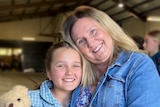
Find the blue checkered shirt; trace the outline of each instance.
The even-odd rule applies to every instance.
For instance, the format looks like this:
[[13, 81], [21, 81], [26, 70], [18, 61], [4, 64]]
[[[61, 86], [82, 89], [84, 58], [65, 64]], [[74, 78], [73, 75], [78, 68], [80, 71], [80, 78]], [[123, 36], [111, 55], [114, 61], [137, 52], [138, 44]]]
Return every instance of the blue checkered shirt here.
[[[50, 90], [52, 87], [53, 89], [53, 85], [51, 81], [49, 80], [45, 80], [41, 85], [39, 90], [29, 90], [29, 93], [28, 93], [30, 97], [31, 103], [31, 107], [62, 107], [62, 106], [58, 101], [53, 95]], [[66, 107], [69, 107], [69, 103], [68, 106]]]

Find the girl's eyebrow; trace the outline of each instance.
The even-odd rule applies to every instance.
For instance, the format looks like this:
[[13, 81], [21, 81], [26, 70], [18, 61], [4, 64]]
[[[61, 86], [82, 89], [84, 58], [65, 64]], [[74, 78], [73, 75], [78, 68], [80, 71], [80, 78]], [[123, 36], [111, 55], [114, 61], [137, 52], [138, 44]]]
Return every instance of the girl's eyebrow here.
[[81, 64], [81, 62], [75, 61], [75, 63]]
[[62, 63], [64, 63], [64, 61], [56, 61], [55, 64]]

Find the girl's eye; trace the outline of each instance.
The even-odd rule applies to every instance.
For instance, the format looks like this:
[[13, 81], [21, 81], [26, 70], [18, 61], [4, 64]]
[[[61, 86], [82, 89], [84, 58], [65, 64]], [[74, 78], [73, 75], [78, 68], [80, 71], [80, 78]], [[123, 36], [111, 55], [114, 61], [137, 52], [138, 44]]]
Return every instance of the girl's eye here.
[[66, 66], [64, 64], [60, 64], [56, 66], [62, 68]]
[[78, 68], [82, 66], [78, 64], [74, 64], [73, 66], [75, 67], [79, 67]]

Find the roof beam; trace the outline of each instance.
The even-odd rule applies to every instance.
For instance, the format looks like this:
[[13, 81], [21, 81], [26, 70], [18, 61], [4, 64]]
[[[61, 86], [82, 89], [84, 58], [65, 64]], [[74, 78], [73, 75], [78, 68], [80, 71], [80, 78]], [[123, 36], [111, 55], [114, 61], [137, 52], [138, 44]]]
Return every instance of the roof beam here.
[[[33, 7], [37, 7], [35, 6], [40, 7], [41, 6], [52, 5], [61, 3], [65, 3], [76, 2], [76, 0], [56, 0], [54, 1], [46, 1], [36, 2], [23, 4], [19, 4], [8, 6], [0, 6], [0, 11], [10, 10], [17, 9], [26, 8]], [[87, 0], [80, 0], [77, 2], [84, 2]]]
[[[127, 10], [133, 14], [133, 16], [134, 16], [142, 20], [142, 21], [146, 21], [146, 17], [143, 16], [134, 10], [134, 9], [124, 2], [123, 1], [124, 7], [123, 8]], [[119, 3], [118, 0], [112, 0], [118, 4]]]

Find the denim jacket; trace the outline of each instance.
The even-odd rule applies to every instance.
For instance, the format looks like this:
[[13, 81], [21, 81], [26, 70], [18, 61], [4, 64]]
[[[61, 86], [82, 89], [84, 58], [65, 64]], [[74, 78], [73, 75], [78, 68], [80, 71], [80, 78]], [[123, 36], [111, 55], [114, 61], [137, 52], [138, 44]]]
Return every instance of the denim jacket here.
[[[96, 89], [92, 96], [89, 107], [160, 107], [160, 78], [158, 74], [158, 72], [153, 62], [147, 55], [136, 52], [121, 52], [115, 62], [110, 66], [109, 66], [104, 75], [103, 74], [99, 80], [99, 81]], [[76, 99], [79, 95], [81, 91], [81, 88], [79, 87], [72, 93], [71, 107], [76, 107]]]

